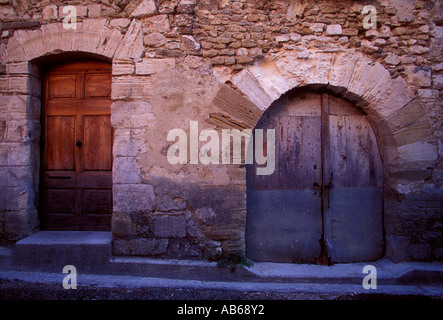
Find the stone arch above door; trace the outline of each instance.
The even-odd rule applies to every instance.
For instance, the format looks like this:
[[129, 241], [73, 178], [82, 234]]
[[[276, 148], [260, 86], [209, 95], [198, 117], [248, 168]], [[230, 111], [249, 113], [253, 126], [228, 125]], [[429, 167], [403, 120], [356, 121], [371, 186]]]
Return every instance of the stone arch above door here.
[[263, 113], [283, 94], [295, 88], [308, 87], [312, 89], [327, 89], [350, 101], [365, 112], [376, 134], [383, 163], [384, 187], [384, 220], [386, 243], [386, 256], [398, 261], [408, 260], [409, 235], [402, 229], [401, 200], [404, 187], [399, 177], [407, 175], [409, 170], [421, 170], [422, 163], [431, 162], [437, 160], [437, 147], [431, 142], [432, 132], [424, 108], [420, 103], [414, 92], [401, 77], [393, 78], [384, 66], [353, 50], [333, 52], [309, 52], [308, 58], [298, 58], [295, 50], [274, 56], [270, 55], [256, 62], [233, 76], [220, 76], [222, 83], [212, 104], [221, 111], [210, 116], [215, 123], [222, 121], [229, 126], [238, 124], [242, 127], [253, 129]]
[[[225, 84], [221, 84], [219, 92], [212, 103], [219, 108], [222, 114], [226, 113], [231, 120], [240, 122], [245, 127], [252, 129], [265, 110], [282, 95], [292, 89], [304, 87], [317, 88], [325, 88], [352, 102], [366, 113], [378, 136], [379, 142], [383, 149], [382, 155], [386, 163], [396, 167], [406, 162], [415, 161], [415, 153], [408, 147], [410, 143], [418, 143], [423, 152], [427, 154], [430, 159], [437, 155], [434, 146], [427, 144], [427, 138], [432, 134], [428, 120], [424, 117], [425, 111], [413, 91], [402, 77], [392, 78], [388, 70], [378, 63], [357, 52], [351, 50], [335, 52], [311, 52], [308, 58], [299, 58], [294, 54], [286, 53], [281, 56], [268, 56], [229, 78], [224, 78]], [[405, 129], [413, 125], [420, 128], [412, 139], [405, 139]]]
[[87, 19], [82, 22], [77, 24], [77, 29], [65, 29], [62, 23], [55, 23], [43, 25], [39, 29], [31, 30], [17, 30], [9, 40], [7, 47], [1, 60], [5, 63], [24, 62], [31, 61], [42, 56], [64, 52], [85, 52], [100, 55], [112, 59], [123, 59], [140, 58], [144, 52], [143, 39], [143, 32], [140, 24], [137, 20], [133, 20], [128, 29], [125, 35], [116, 29], [108, 27], [108, 19]]

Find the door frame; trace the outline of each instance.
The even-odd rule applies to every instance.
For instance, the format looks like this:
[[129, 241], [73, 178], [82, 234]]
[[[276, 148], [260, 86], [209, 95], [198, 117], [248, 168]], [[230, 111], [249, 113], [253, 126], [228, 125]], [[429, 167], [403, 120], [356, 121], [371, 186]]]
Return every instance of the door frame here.
[[[324, 128], [329, 128], [329, 116], [324, 117], [325, 111], [329, 115], [329, 102], [324, 101], [324, 95], [330, 95], [348, 102], [363, 112], [377, 142], [378, 155], [380, 156], [382, 181], [381, 192], [381, 228], [383, 247], [380, 259], [386, 255], [386, 245], [385, 214], [384, 210], [385, 194], [385, 182], [386, 170], [381, 148], [380, 138], [376, 129], [373, 123], [369, 118], [366, 112], [357, 107], [356, 104], [345, 97], [323, 86], [312, 85], [314, 86], [309, 86], [293, 88], [276, 100], [263, 112], [256, 125], [270, 112], [275, 108], [280, 108], [279, 101], [287, 95], [297, 95], [305, 93], [315, 93], [320, 95], [320, 100], [321, 142], [320, 158], [322, 163], [321, 168], [321, 186], [320, 190], [321, 206], [321, 223], [322, 235], [319, 244], [319, 255], [316, 259], [316, 264], [331, 265], [331, 257], [328, 253], [326, 240], [325, 237], [327, 229], [325, 225], [325, 209], [326, 201], [324, 193], [328, 187], [324, 187], [330, 183], [329, 178], [324, 176], [325, 172], [325, 161], [329, 156], [330, 149], [329, 144], [329, 129], [324, 131]], [[248, 181], [249, 175], [247, 172], [245, 181], [246, 189], [248, 189]], [[249, 208], [247, 196], [246, 201], [246, 210]], [[246, 223], [250, 213], [246, 211]], [[247, 239], [245, 227], [245, 241]], [[330, 197], [329, 190], [327, 197]]]
[[[45, 230], [41, 222], [44, 209], [45, 202], [43, 189], [45, 184], [44, 183], [46, 155], [44, 151], [46, 141], [45, 136], [46, 132], [45, 125], [46, 108], [47, 102], [46, 100], [48, 87], [47, 84], [47, 73], [57, 67], [72, 63], [85, 61], [86, 62], [99, 62], [108, 64], [111, 69], [110, 74], [112, 80], [112, 62], [105, 59], [97, 59], [96, 57], [92, 57], [88, 55], [81, 55], [79, 56], [75, 55], [69, 59], [62, 59], [63, 56], [57, 56], [53, 64], [46, 68], [42, 68], [41, 73], [41, 98], [40, 96], [41, 105], [40, 120], [41, 128], [39, 144], [40, 157], [39, 168], [39, 197], [38, 214], [40, 222], [39, 230]], [[113, 149], [114, 133], [114, 129], [112, 126], [111, 147], [111, 168], [110, 173], [112, 178], [112, 176], [114, 157], [112, 150]], [[111, 215], [110, 219], [112, 220], [113, 210], [112, 211], [113, 203], [113, 187], [111, 182]], [[85, 79], [81, 79], [80, 83], [84, 84]], [[112, 231], [112, 223], [110, 227], [108, 231]], [[74, 153], [74, 162], [76, 162], [76, 157]], [[109, 109], [111, 117], [111, 105]], [[112, 94], [112, 84], [111, 86], [111, 96]], [[82, 162], [84, 157], [82, 152]], [[65, 230], [63, 229], [59, 231]]]

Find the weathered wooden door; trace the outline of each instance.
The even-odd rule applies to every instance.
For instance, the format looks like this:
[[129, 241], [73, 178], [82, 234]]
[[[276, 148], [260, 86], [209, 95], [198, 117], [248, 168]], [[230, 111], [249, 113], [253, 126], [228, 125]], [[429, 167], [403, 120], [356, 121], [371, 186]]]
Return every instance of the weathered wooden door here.
[[274, 174], [266, 176], [256, 176], [256, 164], [247, 166], [247, 208], [246, 241], [247, 257], [257, 261], [296, 262], [315, 263], [316, 258], [320, 257], [323, 245], [332, 262], [352, 262], [379, 259], [383, 252], [382, 211], [382, 165], [375, 136], [363, 112], [345, 100], [326, 94], [305, 92], [289, 94], [281, 98], [262, 117], [256, 127], [260, 129], [275, 129], [276, 144], [275, 149], [276, 162]]
[[104, 62], [82, 62], [67, 63], [47, 71], [43, 87], [42, 130], [42, 148], [41, 201], [40, 212], [42, 228], [49, 230], [110, 230], [112, 207], [112, 154], [113, 130], [110, 122], [111, 66]]

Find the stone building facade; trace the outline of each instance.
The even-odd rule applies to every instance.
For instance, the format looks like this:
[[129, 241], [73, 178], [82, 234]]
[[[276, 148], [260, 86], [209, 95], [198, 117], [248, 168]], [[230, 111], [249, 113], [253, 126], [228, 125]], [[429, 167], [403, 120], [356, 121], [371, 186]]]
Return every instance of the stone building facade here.
[[[253, 129], [264, 112], [286, 93], [298, 88], [325, 91], [349, 101], [365, 112], [377, 138], [383, 165], [383, 216], [384, 256], [396, 261], [422, 261], [441, 260], [443, 256], [442, 220], [443, 170], [442, 94], [443, 86], [443, 2], [439, 0], [346, 0], [342, 1], [280, 0], [77, 0], [0, 0], [0, 238], [3, 243], [13, 243], [39, 230], [42, 84], [47, 67], [77, 59], [101, 60], [112, 64], [111, 121], [114, 132], [112, 176], [112, 226], [114, 254], [172, 258], [199, 259], [219, 256], [222, 252], [245, 251], [245, 226], [248, 220], [246, 170], [245, 164], [171, 164], [166, 157], [173, 142], [166, 139], [170, 130], [180, 128], [189, 133], [191, 121], [197, 121], [199, 129]], [[64, 28], [65, 6], [76, 7], [76, 28]], [[364, 20], [369, 16], [363, 9], [369, 5], [376, 9], [376, 26], [365, 29]]]

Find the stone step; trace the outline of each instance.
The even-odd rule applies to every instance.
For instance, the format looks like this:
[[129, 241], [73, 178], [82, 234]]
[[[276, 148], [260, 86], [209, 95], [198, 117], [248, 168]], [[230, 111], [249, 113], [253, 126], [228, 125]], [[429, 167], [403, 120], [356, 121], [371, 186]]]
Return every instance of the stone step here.
[[11, 265], [12, 261], [13, 253], [13, 249], [12, 247], [0, 246], [0, 267], [5, 268], [9, 267]]
[[48, 272], [62, 272], [64, 266], [69, 265], [74, 265], [78, 272], [93, 272], [101, 269], [109, 262], [112, 252], [112, 232], [72, 231], [41, 231], [32, 235], [17, 242], [14, 251], [14, 264], [23, 269], [29, 269]]
[[186, 260], [160, 259], [156, 259], [141, 257], [112, 257], [105, 273], [120, 275], [143, 276], [159, 278], [208, 281], [248, 281], [256, 278], [247, 268], [241, 267], [219, 267], [216, 262]]
[[230, 267], [219, 267], [216, 262], [166, 259], [158, 259], [142, 257], [112, 256], [112, 236], [111, 232], [69, 231], [41, 231], [16, 243], [12, 257], [10, 248], [0, 251], [0, 267], [15, 270], [23, 270], [61, 273], [65, 265], [74, 265], [78, 273], [104, 275], [132, 276], [184, 280], [211, 281], [231, 281], [281, 283], [345, 284], [360, 285], [367, 274], [363, 272], [364, 266], [369, 264], [376, 267], [378, 284], [390, 285], [405, 284], [422, 284], [439, 285], [443, 284], [443, 263], [436, 262], [432, 263], [408, 262], [394, 263], [387, 258], [372, 262], [351, 263], [328, 266], [301, 264], [256, 262], [249, 268], [240, 266]]

